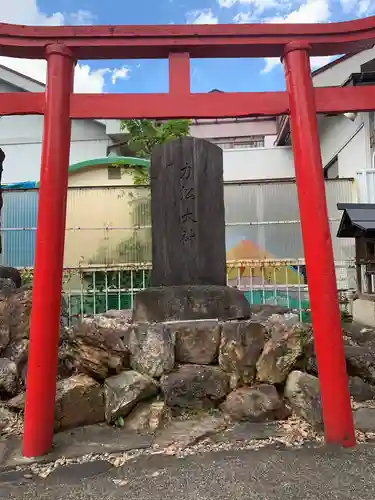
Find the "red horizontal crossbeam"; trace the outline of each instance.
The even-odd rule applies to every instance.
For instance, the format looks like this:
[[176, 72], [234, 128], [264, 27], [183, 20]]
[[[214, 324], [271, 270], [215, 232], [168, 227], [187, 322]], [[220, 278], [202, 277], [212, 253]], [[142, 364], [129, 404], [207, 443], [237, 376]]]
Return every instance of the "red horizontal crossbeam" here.
[[27, 115], [29, 114], [34, 115], [43, 114], [44, 112], [45, 93], [34, 93], [22, 92], [4, 93], [0, 92], [0, 116], [23, 115]]
[[44, 59], [46, 45], [58, 42], [70, 47], [77, 59], [113, 59], [168, 58], [170, 52], [188, 52], [192, 58], [281, 57], [286, 44], [295, 41], [307, 42], [312, 46], [311, 55], [316, 56], [340, 54], [366, 49], [375, 43], [375, 15], [364, 19], [339, 23], [315, 24], [272, 24], [204, 25], [130, 26], [118, 26], [36, 27], [5, 24], [0, 23], [0, 40], [1, 52], [3, 56]]
[[[72, 94], [70, 116], [75, 119], [93, 119], [98, 118], [109, 119], [154, 118], [220, 118], [254, 116], [276, 116], [289, 114], [288, 96], [286, 92], [255, 92], [253, 93], [226, 93], [188, 94], [184, 96], [177, 94]], [[315, 88], [315, 96], [317, 113], [339, 113], [361, 111], [370, 111], [375, 109], [375, 85], [364, 87], [345, 87]], [[44, 114], [44, 93], [0, 93], [0, 116], [11, 115]]]

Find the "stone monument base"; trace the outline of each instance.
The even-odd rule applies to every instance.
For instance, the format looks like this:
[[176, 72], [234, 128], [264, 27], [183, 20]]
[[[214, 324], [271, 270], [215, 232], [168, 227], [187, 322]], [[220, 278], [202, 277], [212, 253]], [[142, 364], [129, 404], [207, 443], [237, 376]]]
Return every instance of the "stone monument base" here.
[[189, 320], [210, 319], [216, 318], [221, 320], [240, 319], [248, 319], [251, 315], [250, 305], [241, 291], [232, 287], [211, 285], [182, 285], [180, 286], [158, 287], [146, 289], [137, 293], [134, 300], [133, 319], [134, 323], [141, 322], [146, 322], [181, 321]]

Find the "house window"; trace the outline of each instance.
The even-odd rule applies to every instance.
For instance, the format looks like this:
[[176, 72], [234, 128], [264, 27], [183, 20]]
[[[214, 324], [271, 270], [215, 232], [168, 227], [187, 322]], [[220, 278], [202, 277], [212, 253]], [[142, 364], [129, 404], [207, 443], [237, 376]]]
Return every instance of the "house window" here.
[[108, 180], [118, 180], [122, 178], [121, 171], [121, 167], [111, 166], [109, 167], [108, 168]]
[[262, 136], [250, 136], [231, 138], [219, 138], [211, 139], [211, 142], [217, 145], [223, 149], [228, 149], [243, 148], [247, 149], [263, 147], [265, 142], [265, 138], [262, 134]]

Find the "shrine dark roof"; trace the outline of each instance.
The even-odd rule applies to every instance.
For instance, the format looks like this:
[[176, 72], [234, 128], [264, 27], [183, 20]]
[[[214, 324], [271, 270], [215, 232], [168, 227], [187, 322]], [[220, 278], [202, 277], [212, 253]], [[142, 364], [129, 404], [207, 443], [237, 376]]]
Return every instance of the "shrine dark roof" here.
[[351, 238], [365, 235], [367, 233], [371, 233], [372, 236], [375, 232], [375, 204], [351, 203], [337, 203], [337, 208], [344, 211], [337, 234], [337, 237], [347, 238]]

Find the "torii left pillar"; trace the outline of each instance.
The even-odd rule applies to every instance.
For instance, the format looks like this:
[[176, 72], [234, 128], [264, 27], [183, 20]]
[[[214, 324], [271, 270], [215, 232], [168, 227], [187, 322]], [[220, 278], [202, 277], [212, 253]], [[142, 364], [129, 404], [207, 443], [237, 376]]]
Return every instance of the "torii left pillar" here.
[[35, 457], [43, 455], [49, 451], [52, 445], [54, 424], [54, 415], [60, 322], [60, 316], [67, 194], [71, 129], [70, 112], [70, 97], [73, 90], [73, 83], [75, 62], [72, 54], [68, 48], [60, 44], [52, 44], [46, 47], [47, 71], [47, 84], [45, 96], [44, 131], [41, 167], [34, 280], [33, 289], [26, 399], [23, 447], [23, 456], [28, 457]]

